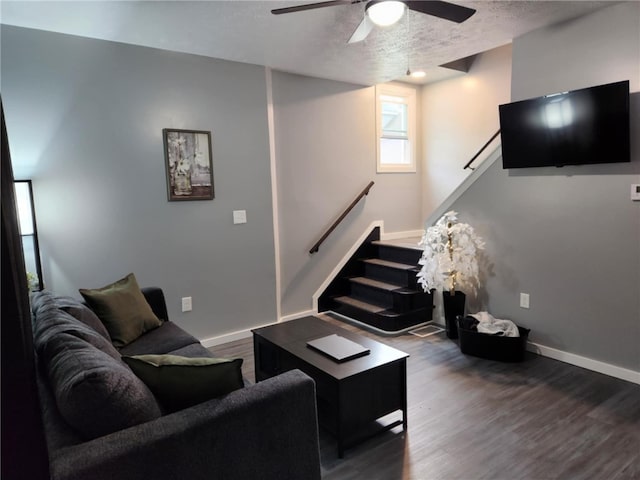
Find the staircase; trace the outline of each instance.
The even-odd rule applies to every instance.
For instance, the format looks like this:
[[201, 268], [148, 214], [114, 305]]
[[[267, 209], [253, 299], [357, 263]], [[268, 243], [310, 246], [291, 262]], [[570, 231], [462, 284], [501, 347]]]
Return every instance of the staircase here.
[[379, 229], [376, 228], [319, 298], [318, 305], [319, 312], [332, 311], [391, 334], [404, 332], [418, 325], [424, 324], [432, 319], [433, 303], [432, 293], [425, 293], [417, 283], [416, 275], [420, 268], [418, 264], [422, 251], [417, 246], [417, 241], [412, 244], [395, 241], [387, 242], [379, 240]]

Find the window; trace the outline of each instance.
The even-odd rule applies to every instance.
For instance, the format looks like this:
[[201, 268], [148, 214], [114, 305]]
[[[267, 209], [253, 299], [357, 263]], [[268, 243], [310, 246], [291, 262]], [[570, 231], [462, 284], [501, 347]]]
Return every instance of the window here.
[[26, 270], [28, 279], [29, 289], [32, 291], [43, 290], [43, 284], [37, 231], [36, 227], [33, 200], [33, 195], [32, 184], [30, 180], [18, 180], [14, 182], [19, 224]]
[[415, 140], [416, 124], [416, 94], [415, 89], [392, 85], [378, 85], [376, 89], [376, 119], [377, 141], [377, 172], [416, 172], [416, 144]]

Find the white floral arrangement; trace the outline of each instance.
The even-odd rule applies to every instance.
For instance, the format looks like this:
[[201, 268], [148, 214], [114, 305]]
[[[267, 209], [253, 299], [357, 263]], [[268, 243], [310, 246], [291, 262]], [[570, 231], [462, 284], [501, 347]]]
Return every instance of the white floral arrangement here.
[[427, 228], [419, 245], [424, 249], [419, 264], [423, 266], [417, 275], [418, 281], [426, 292], [435, 289], [447, 290], [454, 296], [456, 289], [462, 289], [475, 294], [479, 286], [477, 252], [484, 249], [484, 242], [470, 225], [465, 223], [458, 223], [458, 214], [454, 211], [448, 211], [432, 226]]

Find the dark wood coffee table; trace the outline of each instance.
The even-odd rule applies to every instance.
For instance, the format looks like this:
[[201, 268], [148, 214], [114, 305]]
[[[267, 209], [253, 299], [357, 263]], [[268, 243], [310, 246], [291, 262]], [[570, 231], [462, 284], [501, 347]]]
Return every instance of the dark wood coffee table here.
[[[315, 317], [310, 316], [295, 320], [276, 324], [253, 330], [256, 382], [261, 381], [292, 369], [300, 369], [315, 380], [319, 424], [337, 437], [339, 458], [343, 457], [345, 449], [363, 441], [378, 433], [401, 425], [407, 430], [407, 399], [406, 360], [409, 355], [372, 339], [356, 334]], [[335, 334], [357, 343], [370, 350], [370, 354], [340, 363], [308, 347], [307, 341]], [[383, 425], [375, 420], [400, 410], [403, 418]]]

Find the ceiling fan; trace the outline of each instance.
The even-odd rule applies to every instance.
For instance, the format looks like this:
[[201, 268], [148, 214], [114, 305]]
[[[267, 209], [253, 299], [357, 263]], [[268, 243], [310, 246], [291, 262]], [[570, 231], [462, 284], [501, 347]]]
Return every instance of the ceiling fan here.
[[[348, 43], [355, 43], [364, 40], [375, 26], [389, 26], [399, 21], [407, 9], [426, 14], [458, 23], [462, 23], [474, 14], [477, 10], [443, 1], [420, 0], [416, 1], [392, 0], [368, 0], [365, 6], [365, 16], [350, 38]], [[330, 0], [317, 3], [274, 9], [270, 12], [276, 15], [321, 8], [341, 5], [361, 3], [367, 0]]]

